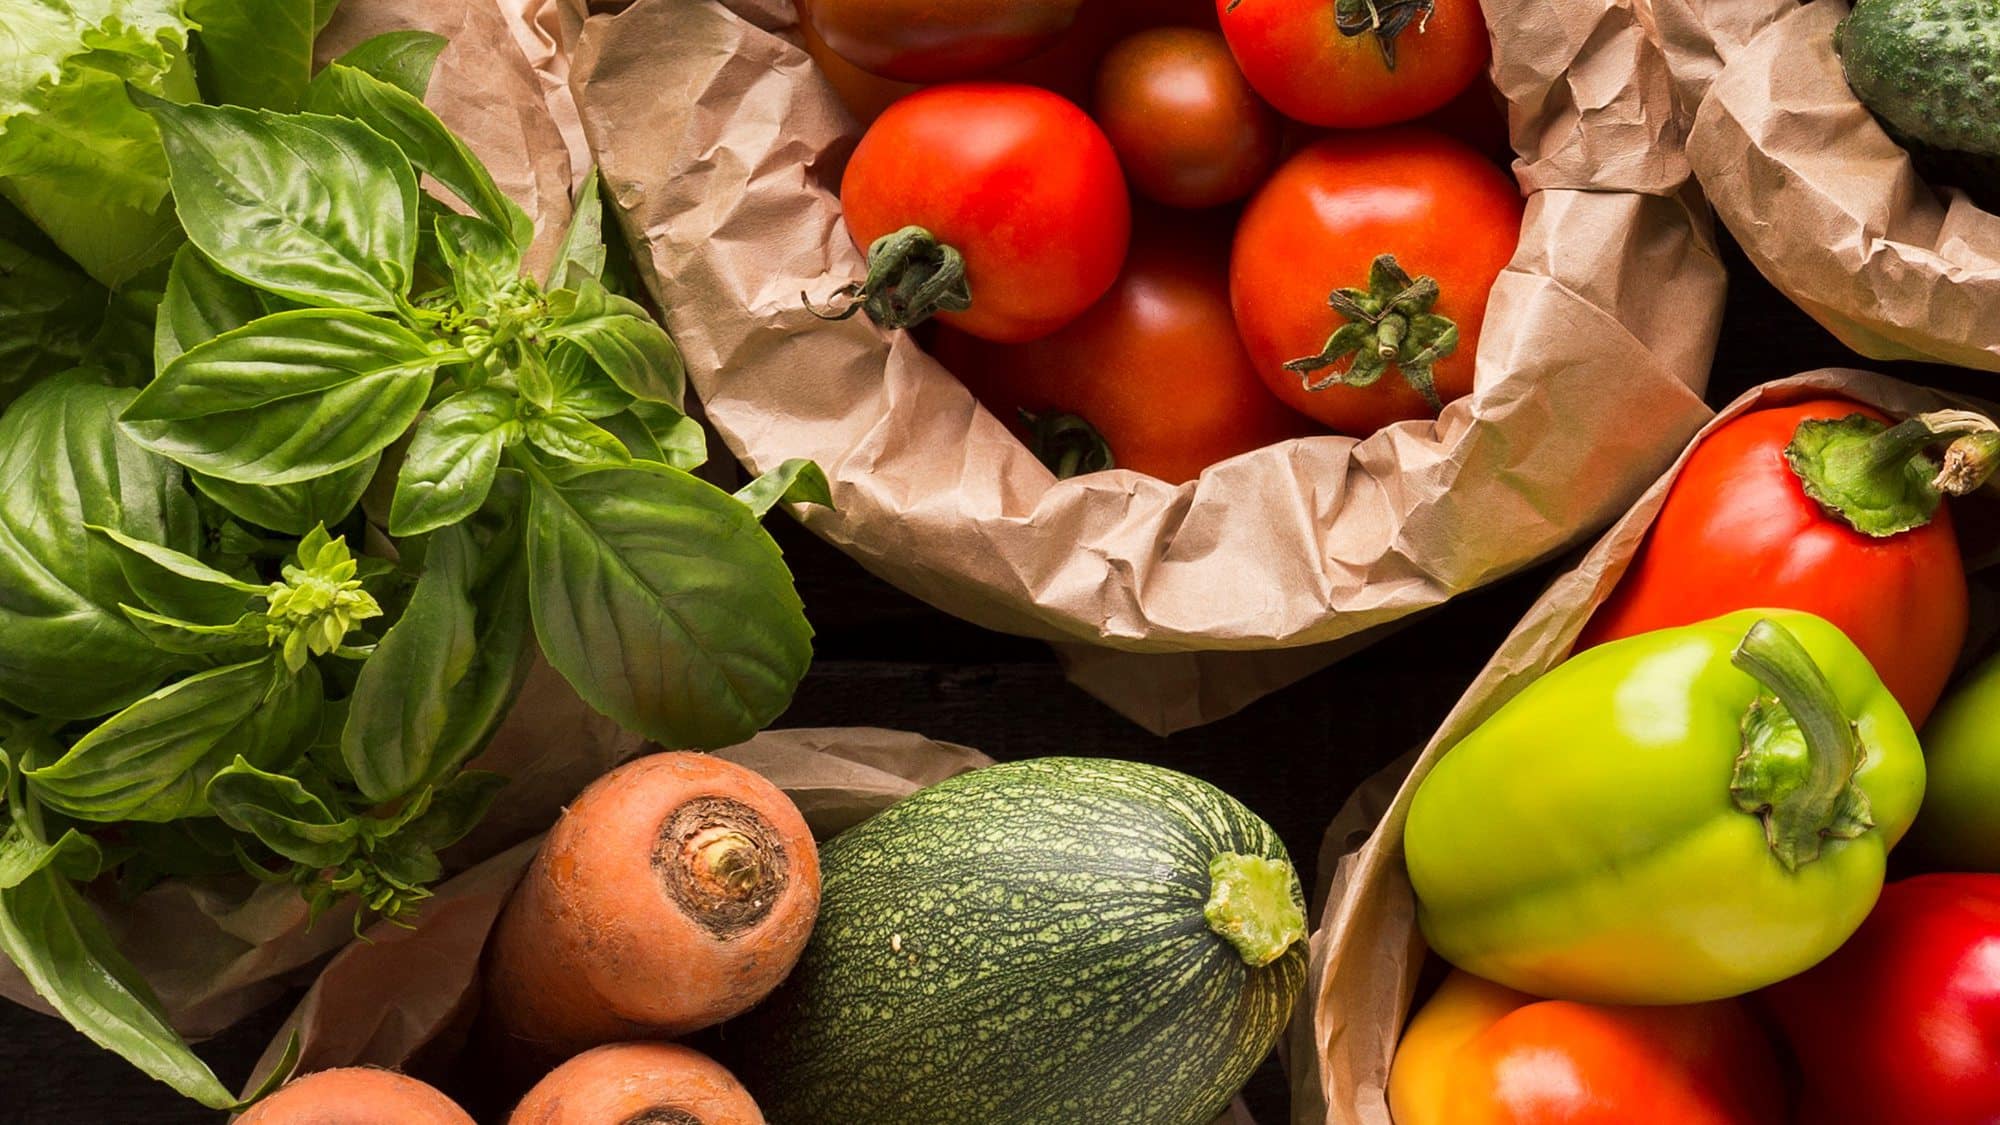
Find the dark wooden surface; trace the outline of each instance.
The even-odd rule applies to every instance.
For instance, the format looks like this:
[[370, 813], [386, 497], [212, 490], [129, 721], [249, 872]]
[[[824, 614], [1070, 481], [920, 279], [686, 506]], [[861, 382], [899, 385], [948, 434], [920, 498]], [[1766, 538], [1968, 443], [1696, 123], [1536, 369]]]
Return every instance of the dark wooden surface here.
[[[889, 587], [788, 521], [775, 523], [818, 633], [816, 664], [780, 727], [866, 725], [911, 729], [1010, 759], [1061, 753], [1139, 758], [1196, 773], [1243, 799], [1278, 828], [1309, 879], [1324, 825], [1359, 781], [1427, 736], [1561, 563], [1557, 563], [1462, 599], [1343, 662], [1211, 726], [1163, 739], [1149, 735], [1066, 683], [1046, 647], [960, 623]], [[219, 1118], [132, 1071], [57, 1021], [0, 1003], [0, 1123], [212, 1123]], [[1852, 354], [1775, 292], [1730, 248], [1732, 292], [1709, 400], [1719, 405], [1760, 382], [1823, 366], [1860, 366], [1976, 394], [2000, 392], [1999, 376], [1919, 365], [1872, 363]], [[200, 1049], [226, 1080], [239, 1084], [289, 1007], [282, 1003]], [[1269, 1068], [1248, 1091], [1260, 1122], [1284, 1122], [1283, 1082]]]

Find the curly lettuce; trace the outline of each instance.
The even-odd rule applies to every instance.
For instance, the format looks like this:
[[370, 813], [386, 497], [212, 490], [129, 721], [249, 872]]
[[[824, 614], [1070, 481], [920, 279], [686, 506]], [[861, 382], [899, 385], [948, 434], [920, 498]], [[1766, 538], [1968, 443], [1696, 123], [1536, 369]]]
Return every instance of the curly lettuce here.
[[199, 95], [187, 48], [193, 25], [183, 0], [9, 0], [7, 17], [0, 21], [0, 190], [97, 281], [116, 287], [168, 254], [181, 238], [168, 195], [167, 169], [156, 125], [126, 97], [126, 82], [176, 101], [193, 101]]

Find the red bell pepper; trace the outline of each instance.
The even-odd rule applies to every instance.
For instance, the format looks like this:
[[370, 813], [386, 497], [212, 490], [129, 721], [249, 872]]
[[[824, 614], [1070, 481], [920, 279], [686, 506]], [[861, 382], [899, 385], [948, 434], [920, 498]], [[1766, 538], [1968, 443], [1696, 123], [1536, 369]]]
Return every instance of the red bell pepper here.
[[[1962, 411], [1937, 412], [1893, 426], [1881, 414], [1845, 401], [1828, 399], [1748, 412], [1710, 433], [1685, 463], [1647, 540], [1613, 596], [1594, 616], [1579, 645], [1584, 647], [1750, 608], [1773, 607], [1809, 611], [1838, 625], [1865, 654], [1915, 724], [1921, 726], [1946, 686], [1966, 634], [1968, 595], [1958, 543], [1943, 495], [1970, 492], [1991, 473], [1999, 437], [1991, 420]], [[1942, 469], [1925, 450], [1954, 439]]]
[[1883, 1125], [1906, 1122], [1927, 1125], [1987, 1125], [2000, 1120], [2000, 874], [1924, 875], [1888, 885], [1870, 917], [1851, 940], [1821, 965], [1762, 993], [1791, 1044], [1806, 1084], [1798, 1121], [1819, 1125]]

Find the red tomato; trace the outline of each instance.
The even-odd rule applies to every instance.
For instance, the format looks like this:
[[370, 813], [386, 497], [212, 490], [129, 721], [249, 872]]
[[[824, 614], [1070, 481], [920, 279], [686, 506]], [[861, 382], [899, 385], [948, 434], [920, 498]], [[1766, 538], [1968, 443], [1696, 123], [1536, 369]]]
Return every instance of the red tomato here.
[[1348, 128], [1370, 127], [1413, 120], [1447, 104], [1484, 70], [1489, 50], [1486, 26], [1477, 0], [1216, 0], [1218, 15], [1233, 52], [1252, 86], [1281, 112], [1310, 124]]
[[[1231, 286], [1238, 325], [1258, 373], [1286, 403], [1344, 433], [1362, 437], [1394, 421], [1434, 416], [1438, 408], [1420, 390], [1423, 345], [1440, 334], [1439, 317], [1456, 326], [1457, 347], [1430, 367], [1439, 403], [1471, 392], [1480, 327], [1491, 287], [1517, 247], [1523, 205], [1513, 181], [1467, 146], [1426, 130], [1403, 128], [1329, 137], [1314, 143], [1283, 164], [1247, 207], [1236, 237]], [[1434, 278], [1438, 294], [1429, 309], [1418, 299], [1396, 306], [1409, 331], [1395, 361], [1374, 383], [1306, 388], [1336, 378], [1354, 378], [1357, 361], [1346, 358], [1303, 374], [1285, 364], [1320, 356], [1335, 331], [1354, 321], [1329, 305], [1329, 292], [1352, 287], [1367, 290], [1379, 255], [1390, 255], [1411, 278]], [[1360, 358], [1376, 354], [1371, 344]]]
[[1395, 1055], [1389, 1082], [1390, 1109], [1396, 1125], [1776, 1125], [1783, 1120], [1783, 1087], [1773, 1050], [1740, 1001], [1728, 1000], [1688, 1006], [1630, 1007], [1541, 1000], [1456, 971], [1411, 1022]]
[[1112, 143], [1134, 188], [1157, 202], [1180, 208], [1206, 208], [1248, 196], [1276, 161], [1280, 139], [1279, 118], [1249, 89], [1220, 34], [1189, 28], [1162, 28], [1138, 33], [1118, 43], [1105, 59], [1096, 80], [1095, 115]]
[[1052, 336], [1024, 345], [996, 346], [950, 330], [941, 331], [932, 350], [990, 410], [1028, 441], [1032, 435], [1020, 413], [1077, 415], [1092, 423], [1108, 444], [1117, 464], [1176, 484], [1194, 479], [1211, 464], [1315, 429], [1309, 421], [1280, 404], [1254, 375], [1234, 330], [1226, 283], [1226, 244], [1178, 225], [1154, 225], [1138, 239], [1117, 285], [1085, 315]]
[[864, 126], [873, 122], [890, 104], [918, 88], [913, 84], [887, 79], [861, 69], [832, 50], [814, 30], [811, 22], [801, 19], [800, 32], [804, 47], [848, 110]]
[[[1122, 267], [1130, 236], [1130, 199], [1115, 153], [1099, 128], [1075, 105], [1047, 90], [991, 83], [942, 86], [915, 93], [888, 108], [863, 138], [847, 166], [842, 191], [846, 222], [858, 246], [868, 249], [884, 236], [914, 226], [927, 231], [933, 245], [915, 248], [919, 268], [933, 268], [937, 246], [962, 254], [971, 307], [943, 313], [943, 320], [973, 335], [994, 341], [1021, 342], [1049, 334], [1078, 316], [1108, 290]], [[884, 308], [899, 303], [891, 283], [874, 287], [869, 312], [888, 327], [909, 327], [932, 311]], [[870, 278], [894, 283], [897, 264], [873, 255]]]
[[904, 82], [936, 82], [966, 79], [1034, 55], [1056, 41], [1074, 23], [1081, 0], [800, 0], [801, 17], [833, 51], [865, 71]]
[[1813, 1125], [1988, 1125], [2000, 1119], [2000, 875], [1926, 875], [1889, 884], [1868, 920], [1841, 949], [1815, 968], [1764, 993], [1793, 1048], [1806, 1082], [1799, 1121]]
[[1578, 644], [1582, 648], [1652, 630], [1683, 625], [1743, 609], [1767, 606], [1808, 611], [1835, 623], [1863, 651], [1914, 723], [1921, 726], [1944, 689], [1967, 633], [1968, 595], [1963, 563], [1948, 507], [1940, 507], [1925, 525], [1882, 538], [1865, 535], [1809, 497], [1784, 453], [1805, 421], [1861, 415], [1885, 423], [1883, 416], [1842, 400], [1822, 400], [1746, 413], [1709, 434], [1685, 464], [1646, 540], [1610, 600], [1597, 611]]

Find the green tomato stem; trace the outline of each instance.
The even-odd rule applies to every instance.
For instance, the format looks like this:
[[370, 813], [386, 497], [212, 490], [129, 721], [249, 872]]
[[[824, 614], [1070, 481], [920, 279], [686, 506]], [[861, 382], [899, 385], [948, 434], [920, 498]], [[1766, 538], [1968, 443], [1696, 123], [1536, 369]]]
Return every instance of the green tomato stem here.
[[1301, 905], [1296, 874], [1289, 863], [1276, 859], [1225, 852], [1210, 859], [1211, 893], [1203, 912], [1211, 929], [1234, 947], [1246, 965], [1257, 969], [1280, 959], [1295, 943], [1307, 939], [1306, 919]]
[[[1284, 368], [1300, 375], [1305, 390], [1319, 393], [1335, 386], [1366, 387], [1378, 382], [1392, 364], [1435, 412], [1443, 405], [1435, 388], [1434, 365], [1456, 351], [1461, 335], [1454, 321], [1431, 311], [1442, 294], [1438, 281], [1429, 276], [1412, 277], [1391, 254], [1382, 254], [1372, 262], [1367, 286], [1334, 290], [1327, 301], [1347, 321], [1330, 336], [1318, 354], [1285, 362]], [[1346, 369], [1322, 376], [1317, 373], [1350, 360]]]
[[1767, 691], [1752, 703], [1742, 722], [1743, 744], [1730, 789], [1737, 807], [1763, 819], [1768, 847], [1788, 872], [1819, 858], [1824, 838], [1856, 838], [1874, 826], [1866, 797], [1853, 783], [1866, 749], [1826, 676], [1794, 634], [1769, 618], [1756, 621], [1732, 655], [1732, 663], [1759, 681]]
[[1089, 421], [1078, 415], [1067, 413], [1045, 413], [1039, 415], [1023, 410], [1020, 415], [1031, 431], [1029, 446], [1039, 459], [1061, 481], [1085, 474], [1106, 471], [1117, 467], [1114, 454], [1105, 438]]
[[850, 301], [846, 306], [824, 311], [807, 307], [826, 320], [847, 320], [864, 309], [876, 323], [889, 330], [913, 328], [940, 312], [961, 312], [971, 307], [972, 299], [965, 260], [956, 248], [943, 243], [921, 226], [909, 226], [875, 240], [868, 253], [868, 274], [864, 281], [843, 287], [835, 296]]

